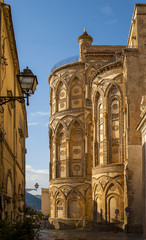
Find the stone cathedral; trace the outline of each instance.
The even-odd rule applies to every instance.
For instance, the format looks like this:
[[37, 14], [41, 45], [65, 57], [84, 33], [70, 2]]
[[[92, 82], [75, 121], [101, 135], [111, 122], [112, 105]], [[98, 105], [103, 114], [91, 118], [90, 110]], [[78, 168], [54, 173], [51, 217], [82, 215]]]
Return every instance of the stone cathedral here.
[[136, 127], [140, 119], [140, 105], [142, 97], [146, 94], [146, 4], [136, 4], [134, 11], [129, 34], [128, 41], [126, 46], [102, 46], [92, 45], [93, 39], [84, 28], [83, 34], [78, 39], [80, 54], [79, 59], [70, 59], [70, 62], [65, 62], [52, 71], [49, 77], [50, 91], [50, 105], [51, 111], [49, 127], [50, 163], [49, 172], [50, 170], [49, 188], [48, 192], [49, 196], [49, 204], [50, 222], [59, 228], [64, 224], [65, 226], [84, 227], [90, 222], [106, 224], [108, 223], [115, 224], [124, 229], [126, 224], [128, 224], [130, 231], [139, 231], [142, 226], [142, 158], [141, 136]]

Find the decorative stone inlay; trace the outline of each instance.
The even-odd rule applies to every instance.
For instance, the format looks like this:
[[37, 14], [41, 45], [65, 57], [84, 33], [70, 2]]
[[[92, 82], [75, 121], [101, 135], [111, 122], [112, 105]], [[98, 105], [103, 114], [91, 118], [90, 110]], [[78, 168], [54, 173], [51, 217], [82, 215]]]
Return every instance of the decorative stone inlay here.
[[114, 110], [118, 109], [118, 104], [113, 104], [113, 108]]
[[79, 91], [80, 90], [76, 88], [75, 90], [74, 88], [74, 93], [78, 93]]
[[114, 127], [113, 125], [113, 130], [116, 131], [120, 128], [118, 127], [120, 126], [116, 125]]
[[65, 95], [64, 91], [63, 93], [62, 91], [60, 94], [60, 97], [64, 97]]
[[110, 189], [110, 191], [115, 191], [116, 190], [116, 186], [114, 184]]
[[79, 171], [80, 170], [80, 166], [79, 165], [75, 165], [74, 168], [75, 171]]
[[104, 188], [108, 181], [109, 180], [103, 179], [99, 181], [101, 182], [100, 183], [103, 188]]
[[73, 153], [76, 154], [78, 154], [82, 151], [79, 149], [74, 149]]
[[119, 114], [112, 114], [112, 119], [114, 119], [119, 118]]
[[65, 188], [62, 190], [65, 195], [66, 197], [70, 191], [68, 188]]
[[60, 151], [60, 155], [62, 156], [65, 155], [65, 151], [61, 150], [63, 151]]
[[112, 94], [116, 94], [117, 92], [117, 88], [114, 87], [111, 91]]
[[61, 171], [62, 173], [65, 169], [65, 167], [63, 166], [61, 166]]
[[112, 145], [115, 146], [119, 145], [119, 144], [118, 140], [112, 140]]
[[113, 150], [113, 154], [117, 154], [118, 152], [118, 148], [114, 148]]
[[80, 101], [76, 100], [74, 102], [75, 105], [79, 104], [79, 102]]
[[61, 103], [60, 106], [60, 108], [63, 108], [64, 107], [64, 103]]
[[81, 139], [81, 135], [80, 132], [75, 132], [73, 136], [73, 137], [77, 139]]

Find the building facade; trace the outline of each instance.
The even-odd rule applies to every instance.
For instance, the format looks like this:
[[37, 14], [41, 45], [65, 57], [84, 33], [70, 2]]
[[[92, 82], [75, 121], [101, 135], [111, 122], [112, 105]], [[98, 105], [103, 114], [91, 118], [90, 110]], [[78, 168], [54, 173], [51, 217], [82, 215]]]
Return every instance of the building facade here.
[[142, 99], [140, 107], [141, 113], [140, 117], [141, 117], [140, 121], [137, 127], [137, 130], [141, 132], [142, 138], [142, 170], [143, 168], [142, 175], [142, 190], [143, 196], [142, 194], [143, 200], [143, 205], [142, 203], [143, 211], [143, 234], [144, 240], [146, 239], [146, 207], [146, 95], [141, 97], [143, 98]]
[[146, 64], [145, 60], [146, 56], [146, 4], [136, 4], [133, 15], [127, 46], [98, 46], [92, 45], [93, 38], [88, 35], [85, 28], [83, 35], [78, 38], [80, 53], [79, 60], [71, 63], [65, 64], [52, 71], [49, 77], [50, 91], [50, 102], [51, 114], [49, 124], [50, 166], [49, 194], [50, 202], [50, 222], [59, 228], [62, 223], [78, 227], [84, 226], [89, 222], [118, 224], [123, 229], [128, 223], [129, 231], [139, 231], [142, 227], [142, 175], [141, 136], [136, 127], [140, 119], [140, 104], [142, 95], [146, 92], [145, 84], [146, 74]]
[[[9, 102], [6, 104], [2, 105], [0, 100], [0, 218], [3, 219], [6, 217], [10, 219], [14, 219], [18, 212], [18, 208], [22, 206], [25, 201], [25, 155], [26, 151], [25, 146], [25, 139], [27, 136], [27, 125], [26, 110], [24, 102], [23, 103], [15, 102]], [[22, 90], [18, 81], [17, 76], [20, 72], [15, 39], [12, 19], [10, 6], [4, 3], [4, 1], [0, 1], [0, 68], [0, 97], [5, 96], [23, 96]]]

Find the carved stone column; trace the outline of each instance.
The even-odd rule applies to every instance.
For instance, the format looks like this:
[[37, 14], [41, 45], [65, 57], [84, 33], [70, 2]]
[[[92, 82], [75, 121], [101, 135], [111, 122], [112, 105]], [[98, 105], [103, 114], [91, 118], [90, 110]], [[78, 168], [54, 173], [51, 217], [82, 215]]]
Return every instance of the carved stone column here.
[[105, 110], [103, 113], [103, 164], [105, 164], [105, 166], [108, 162], [108, 145], [107, 130], [107, 113]]
[[53, 156], [54, 154], [53, 158], [53, 162], [54, 168], [53, 167], [54, 171], [54, 179], [56, 179], [57, 173], [57, 142], [55, 137], [53, 140]]
[[66, 140], [66, 176], [68, 179], [69, 175], [69, 156], [70, 154], [69, 153], [70, 141], [68, 137]]
[[96, 150], [97, 146], [97, 141], [96, 126], [96, 121], [94, 117], [93, 128], [94, 128], [93, 131], [93, 167], [97, 166], [96, 165], [96, 164], [97, 158], [96, 160], [97, 156], [97, 148]]
[[69, 91], [67, 94], [67, 109], [69, 109]]

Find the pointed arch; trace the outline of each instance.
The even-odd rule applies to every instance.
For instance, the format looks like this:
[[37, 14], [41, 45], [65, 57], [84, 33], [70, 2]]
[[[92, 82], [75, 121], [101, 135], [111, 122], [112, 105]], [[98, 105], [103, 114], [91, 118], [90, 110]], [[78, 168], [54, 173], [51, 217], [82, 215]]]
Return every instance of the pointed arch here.
[[64, 195], [61, 191], [57, 190], [59, 191], [56, 191], [55, 198], [55, 209], [56, 207], [55, 212], [55, 217], [58, 218], [64, 218], [65, 216], [65, 209], [66, 201]]
[[88, 81], [91, 87], [92, 82], [91, 79], [93, 79], [97, 71], [96, 66], [97, 65], [90, 65], [86, 71]]
[[84, 215], [85, 204], [84, 199], [81, 193], [76, 189], [72, 189], [69, 194], [67, 200], [67, 207], [68, 211], [67, 215], [68, 217], [73, 219], [82, 218]]
[[57, 86], [56, 95], [56, 111], [58, 112], [66, 110], [67, 106], [67, 97], [66, 84], [62, 81], [60, 81]]
[[57, 135], [57, 132], [59, 127], [62, 126], [63, 127], [65, 132], [67, 131], [67, 128], [64, 122], [63, 123], [63, 118], [61, 121], [60, 119], [56, 125], [55, 130], [55, 134], [54, 135], [56, 139]]
[[73, 177], [79, 176], [83, 176], [83, 172], [84, 154], [84, 143], [83, 136], [84, 136], [83, 132], [83, 128], [80, 124], [79, 121], [75, 120], [70, 127], [69, 131], [70, 147], [70, 156], [69, 171], [69, 175]]
[[86, 169], [87, 167], [86, 171], [87, 175], [91, 175], [92, 174], [93, 162], [93, 124], [89, 119], [87, 129], [87, 137], [88, 135], [87, 140], [87, 148], [88, 156], [87, 161], [86, 165], [87, 163]]
[[103, 100], [104, 97], [103, 92], [100, 88], [97, 88], [93, 93], [93, 103], [95, 103], [96, 102], [97, 94], [99, 94]]
[[56, 147], [54, 147], [56, 151], [56, 160], [57, 158], [56, 165], [56, 178], [62, 178], [66, 176], [66, 132], [62, 124], [60, 123], [57, 128], [56, 133], [56, 143], [53, 144], [56, 144]]
[[96, 134], [95, 137], [95, 141], [97, 144], [95, 155], [95, 166], [103, 164], [103, 133], [104, 129], [103, 118], [103, 98], [101, 94], [97, 91], [95, 97], [94, 114], [95, 122], [96, 120], [95, 126], [95, 130]]
[[123, 101], [122, 97], [121, 88], [116, 84], [111, 84], [108, 88], [107, 95], [107, 99], [108, 119], [108, 125], [107, 129], [108, 129], [107, 135], [108, 133], [109, 145], [109, 163], [118, 163], [122, 162], [122, 153], [123, 149], [122, 147], [123, 141], [122, 143], [123, 127], [123, 110], [122, 112], [123, 105]]
[[95, 220], [97, 222], [102, 222], [103, 216], [103, 201], [102, 196], [99, 192], [98, 194], [96, 194], [94, 202], [94, 206]]
[[77, 79], [75, 78], [79, 79], [79, 80], [83, 86], [84, 82], [82, 78], [79, 74], [75, 73], [76, 74], [73, 74], [70, 78], [68, 82], [69, 87], [70, 85], [74, 79]]
[[74, 118], [71, 122], [69, 126], [69, 130], [71, 133], [71, 130], [75, 125], [78, 126], [84, 131], [83, 123], [79, 120], [81, 119]]
[[71, 81], [69, 85], [69, 107], [73, 109], [77, 108], [81, 108], [83, 107], [84, 93], [83, 88], [83, 84], [81, 80], [77, 77], [75, 76]]
[[122, 216], [122, 214], [124, 210], [123, 208], [124, 208], [123, 198], [124, 198], [123, 194], [123, 190], [119, 183], [117, 183], [117, 181], [113, 179], [106, 185], [104, 193], [105, 193], [106, 209], [106, 213], [107, 213], [106, 217], [107, 221], [111, 222], [115, 222], [115, 215], [116, 217], [115, 210], [117, 209], [119, 210], [119, 214], [117, 216], [117, 220], [119, 221], [123, 221]]
[[108, 98], [109, 92], [110, 92], [112, 88], [116, 88], [119, 92], [122, 99], [123, 101], [123, 93], [121, 87], [119, 85], [119, 83], [118, 85], [115, 81], [114, 83], [110, 83], [107, 87], [105, 91], [104, 96], [106, 98]]

